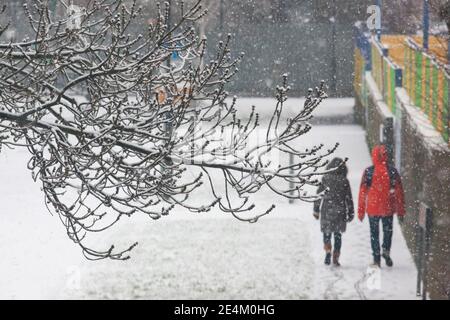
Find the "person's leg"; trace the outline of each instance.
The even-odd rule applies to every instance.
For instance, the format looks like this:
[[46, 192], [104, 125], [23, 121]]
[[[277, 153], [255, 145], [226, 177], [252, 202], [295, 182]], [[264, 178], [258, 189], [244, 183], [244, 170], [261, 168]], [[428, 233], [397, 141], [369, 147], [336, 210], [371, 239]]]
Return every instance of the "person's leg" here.
[[371, 242], [372, 251], [374, 262], [374, 264], [380, 264], [381, 257], [380, 254], [379, 230], [379, 225], [380, 217], [369, 217], [370, 230]]
[[338, 232], [335, 232], [334, 235], [334, 245], [333, 260], [333, 264], [337, 266], [340, 266], [339, 260], [342, 244], [342, 234]]
[[382, 219], [383, 233], [383, 242], [382, 246], [383, 252], [383, 257], [385, 260], [387, 265], [391, 267], [393, 264], [392, 260], [390, 257], [390, 252], [392, 243], [393, 229], [393, 216], [389, 217], [383, 217]]
[[382, 247], [383, 251], [389, 253], [391, 249], [393, 232], [393, 218], [392, 216], [390, 217], [383, 217], [382, 219], [383, 233], [383, 243]]
[[342, 243], [342, 234], [338, 232], [335, 232], [334, 235], [334, 252], [339, 252], [341, 251]]
[[323, 233], [323, 235], [324, 249], [326, 253], [325, 260], [324, 264], [329, 265], [331, 262], [331, 253], [332, 249], [331, 238], [331, 233]]
[[[323, 240], [325, 248], [326, 248], [329, 246], [331, 247], [331, 233], [323, 233]], [[324, 249], [326, 250], [328, 249]]]

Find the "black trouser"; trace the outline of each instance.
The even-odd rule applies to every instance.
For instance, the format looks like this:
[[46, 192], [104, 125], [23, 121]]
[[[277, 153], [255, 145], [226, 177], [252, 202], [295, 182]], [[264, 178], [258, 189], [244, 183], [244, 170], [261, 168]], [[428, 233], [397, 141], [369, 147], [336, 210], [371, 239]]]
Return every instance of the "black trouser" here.
[[389, 253], [391, 249], [393, 230], [393, 216], [388, 217], [369, 217], [370, 230], [371, 238], [371, 244], [373, 255], [375, 261], [380, 261], [380, 255], [379, 225], [381, 219], [383, 231], [383, 242], [382, 246], [383, 252]]
[[[335, 232], [334, 235], [334, 251], [336, 252], [340, 252], [342, 245], [342, 234], [338, 232]], [[330, 245], [331, 247], [331, 240], [332, 234], [330, 233], [324, 233], [323, 236], [323, 240], [325, 245]]]

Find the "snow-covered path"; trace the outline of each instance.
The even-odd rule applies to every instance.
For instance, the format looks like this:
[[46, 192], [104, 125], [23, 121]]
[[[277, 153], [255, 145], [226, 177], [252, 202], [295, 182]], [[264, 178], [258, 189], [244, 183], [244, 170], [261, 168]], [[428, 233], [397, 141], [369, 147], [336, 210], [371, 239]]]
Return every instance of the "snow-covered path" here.
[[[77, 247], [67, 239], [57, 217], [51, 217], [46, 211], [38, 184], [33, 183], [26, 167], [26, 152], [4, 150], [0, 156], [0, 194], [2, 201], [0, 216], [0, 275], [0, 298], [119, 298], [172, 299], [415, 299], [415, 284], [416, 270], [396, 221], [392, 253], [395, 265], [393, 270], [383, 266], [380, 273], [368, 278], [365, 273], [371, 261], [368, 222], [352, 222], [343, 237], [342, 268], [323, 266], [322, 237], [318, 222], [313, 219], [311, 204], [301, 203], [289, 204], [287, 200], [274, 199], [271, 193], [263, 192], [256, 196], [256, 201], [268, 207], [274, 202], [278, 207], [274, 213], [255, 224], [242, 223], [216, 210], [200, 216], [177, 211], [171, 216], [157, 221], [136, 217], [127, 221], [112, 234], [105, 236], [105, 243], [114, 240], [114, 244], [120, 247], [139, 240], [139, 245], [132, 253], [132, 259], [127, 261], [85, 261]], [[323, 142], [331, 144], [338, 141], [342, 144], [336, 155], [349, 158], [349, 176], [356, 201], [361, 172], [370, 162], [363, 130], [356, 125], [316, 126], [305, 140], [305, 145]], [[369, 291], [367, 283], [376, 289]]]

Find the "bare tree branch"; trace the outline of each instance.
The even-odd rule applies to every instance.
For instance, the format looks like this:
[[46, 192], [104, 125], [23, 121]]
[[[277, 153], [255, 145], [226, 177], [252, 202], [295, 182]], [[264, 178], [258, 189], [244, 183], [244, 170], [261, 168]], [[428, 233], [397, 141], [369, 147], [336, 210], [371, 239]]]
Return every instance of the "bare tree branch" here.
[[[247, 119], [237, 119], [236, 97], [230, 101], [226, 86], [237, 73], [242, 56], [233, 56], [229, 47], [231, 36], [217, 44], [215, 52], [206, 52], [207, 39], [197, 37], [196, 24], [205, 14], [200, 0], [189, 7], [184, 6], [175, 24], [168, 26], [169, 5], [158, 6], [153, 25], [141, 26], [142, 34], [129, 32], [139, 26], [142, 11], [135, 1], [109, 0], [90, 1], [84, 9], [68, 5], [65, 16], [53, 15], [46, 0], [37, 0], [24, 7], [33, 36], [20, 42], [0, 41], [0, 146], [24, 146], [32, 153], [28, 166], [35, 180], [40, 180], [49, 210], [57, 214], [66, 228], [68, 236], [83, 249], [88, 259], [128, 259], [128, 253], [136, 244], [124, 250], [98, 250], [87, 244], [87, 235], [109, 229], [125, 216], [142, 213], [155, 220], [167, 215], [177, 206], [193, 212], [205, 212], [216, 206], [240, 220], [254, 222], [272, 211], [275, 206], [260, 210], [250, 201], [250, 196], [265, 186], [281, 197], [313, 201], [319, 196], [306, 193], [305, 187], [319, 185], [318, 176], [325, 173], [326, 159], [337, 146], [325, 151], [323, 145], [307, 150], [296, 149], [296, 139], [309, 131], [312, 113], [326, 96], [324, 83], [308, 92], [303, 109], [286, 122], [282, 116], [289, 89], [286, 75], [277, 91], [277, 103], [268, 124], [263, 126], [254, 108]], [[254, 143], [252, 135], [262, 131], [264, 140]], [[291, 154], [295, 160], [292, 164], [285, 161]], [[281, 161], [278, 165], [273, 159], [275, 153]], [[0, 26], [0, 36], [8, 26]], [[202, 201], [196, 201], [200, 193]], [[250, 217], [245, 212], [254, 212]]]

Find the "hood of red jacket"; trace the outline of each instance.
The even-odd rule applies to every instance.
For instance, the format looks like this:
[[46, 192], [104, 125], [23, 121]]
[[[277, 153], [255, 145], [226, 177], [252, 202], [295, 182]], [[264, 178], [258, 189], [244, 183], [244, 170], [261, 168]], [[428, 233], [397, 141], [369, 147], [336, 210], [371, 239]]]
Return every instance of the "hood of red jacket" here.
[[387, 162], [387, 154], [385, 146], [381, 145], [381, 146], [375, 146], [372, 152], [372, 160], [375, 167], [379, 166], [380, 165], [386, 166]]

